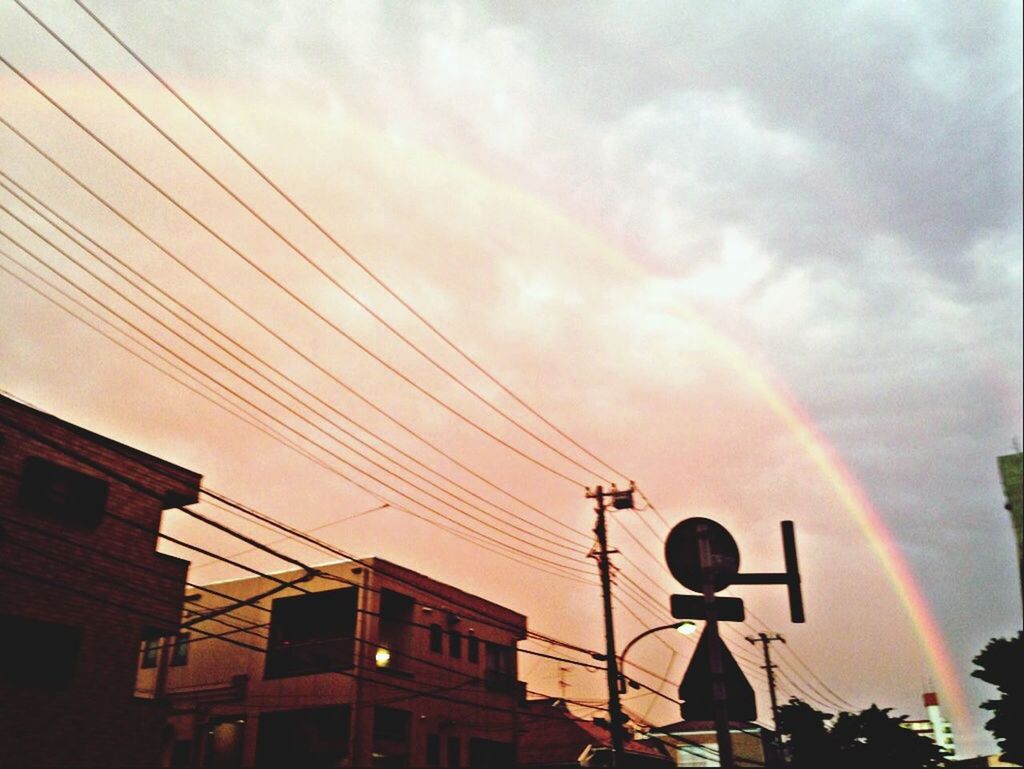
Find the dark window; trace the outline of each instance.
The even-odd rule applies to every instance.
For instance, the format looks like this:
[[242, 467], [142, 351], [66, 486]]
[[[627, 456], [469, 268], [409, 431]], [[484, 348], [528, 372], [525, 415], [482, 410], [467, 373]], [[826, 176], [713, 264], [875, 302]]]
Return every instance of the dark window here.
[[433, 733], [428, 733], [426, 737], [426, 765], [430, 767], [440, 767], [440, 754], [441, 746], [440, 735]]
[[28, 457], [24, 461], [18, 499], [22, 506], [41, 515], [57, 519], [65, 523], [86, 528], [96, 528], [105, 514], [109, 485], [104, 480], [86, 475], [67, 467], [36, 457]]
[[450, 769], [458, 769], [461, 765], [461, 743], [459, 737], [455, 736], [449, 736], [447, 742], [447, 766]]
[[489, 691], [509, 694], [514, 692], [516, 688], [515, 657], [514, 648], [498, 644], [487, 642], [485, 646], [485, 665], [484, 682], [485, 688]]
[[173, 745], [170, 760], [170, 769], [186, 769], [191, 766], [192, 740], [176, 740]]
[[457, 659], [461, 658], [462, 654], [462, 634], [456, 631], [451, 631], [449, 637], [449, 653], [452, 658]]
[[144, 640], [142, 646], [141, 668], [153, 668], [157, 667], [160, 641], [158, 638]]
[[320, 767], [339, 766], [349, 755], [350, 747], [351, 709], [349, 705], [336, 706], [264, 713], [260, 716], [255, 763], [256, 767]]
[[441, 653], [443, 650], [443, 632], [442, 627], [438, 624], [430, 624], [430, 649], [432, 652]]
[[0, 615], [0, 637], [3, 641], [3, 652], [0, 656], [0, 681], [15, 683], [32, 683], [52, 685], [66, 684], [74, 676], [81, 644], [82, 631], [78, 628], [10, 615]]
[[409, 711], [386, 707], [374, 707], [373, 712], [373, 767], [404, 767], [408, 765], [411, 716]]
[[514, 747], [512, 743], [507, 743], [472, 737], [469, 741], [469, 767], [485, 769], [499, 769], [503, 767], [512, 767], [516, 765]]
[[414, 599], [399, 593], [386, 589], [381, 591], [380, 606], [380, 617], [378, 633], [380, 644], [391, 653], [386, 667], [391, 670], [402, 670], [406, 665], [413, 615]]
[[480, 642], [478, 638], [474, 636], [467, 636], [467, 657], [469, 662], [474, 663], [479, 662], [479, 654]]
[[181, 633], [176, 636], [171, 656], [170, 666], [185, 666], [188, 662], [189, 649], [191, 644], [191, 633]]
[[275, 599], [272, 604], [271, 621], [267, 654], [265, 658], [265, 678], [277, 678], [317, 673], [351, 668], [353, 664], [357, 598], [357, 588], [351, 587]]

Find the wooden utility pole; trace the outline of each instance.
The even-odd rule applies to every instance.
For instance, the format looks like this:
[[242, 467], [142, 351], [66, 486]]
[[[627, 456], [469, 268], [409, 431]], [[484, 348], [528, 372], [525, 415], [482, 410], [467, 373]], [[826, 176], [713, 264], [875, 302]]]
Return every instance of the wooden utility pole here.
[[612, 767], [620, 766], [624, 748], [623, 731], [624, 721], [618, 689], [618, 659], [615, 646], [610, 577], [609, 552], [607, 538], [606, 515], [606, 499], [611, 499], [614, 509], [632, 509], [632, 488], [621, 492], [614, 487], [606, 493], [600, 485], [592, 492], [587, 489], [586, 498], [595, 500], [596, 521], [594, 530], [598, 544], [597, 555], [602, 591], [606, 645], [606, 667], [609, 698], [609, 717], [612, 742]]
[[775, 760], [782, 761], [781, 742], [778, 722], [779, 714], [774, 669], [778, 666], [772, 663], [770, 653], [770, 643], [778, 641], [786, 643], [784, 637], [779, 634], [770, 635], [764, 632], [760, 632], [755, 636], [747, 636], [746, 640], [753, 645], [762, 644], [765, 664], [761, 667], [766, 670], [773, 718], [774, 736], [773, 741], [778, 758]]

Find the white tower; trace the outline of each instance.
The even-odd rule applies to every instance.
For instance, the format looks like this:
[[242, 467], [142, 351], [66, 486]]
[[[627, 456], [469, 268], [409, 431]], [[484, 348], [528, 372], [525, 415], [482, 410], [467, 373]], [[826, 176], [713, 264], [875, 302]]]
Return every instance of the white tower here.
[[931, 723], [933, 740], [944, 754], [951, 756], [955, 754], [955, 743], [950, 722], [944, 718], [940, 710], [938, 697], [935, 692], [928, 692], [923, 695], [923, 699], [928, 719]]

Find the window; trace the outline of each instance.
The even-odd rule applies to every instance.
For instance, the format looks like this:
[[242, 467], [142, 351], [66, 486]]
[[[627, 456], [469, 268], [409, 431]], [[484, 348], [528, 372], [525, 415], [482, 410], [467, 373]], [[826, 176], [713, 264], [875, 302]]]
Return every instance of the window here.
[[413, 616], [414, 600], [410, 597], [397, 592], [385, 589], [380, 593], [380, 615], [378, 633], [380, 646], [388, 651], [388, 661], [382, 666], [393, 671], [402, 671], [406, 664]]
[[18, 496], [19, 504], [41, 515], [59, 520], [65, 523], [89, 529], [97, 527], [106, 511], [109, 484], [105, 481], [37, 457], [27, 457], [24, 461]]
[[407, 766], [409, 757], [409, 744], [411, 720], [411, 712], [389, 707], [374, 707], [373, 712], [373, 767]]
[[700, 745], [689, 745], [677, 747], [677, 766], [684, 767], [711, 767], [718, 766], [718, 747], [717, 742], [711, 742]]
[[462, 635], [457, 631], [451, 631], [449, 637], [449, 654], [454, 659], [460, 659], [462, 655]]
[[0, 656], [0, 681], [7, 683], [22, 683], [56, 685], [67, 684], [74, 676], [81, 644], [82, 631], [78, 628], [11, 615], [0, 615], [0, 636], [3, 640], [3, 652]]
[[352, 668], [354, 658], [354, 640], [358, 588], [350, 587], [275, 599], [272, 604], [270, 629], [264, 676], [269, 679], [326, 672]]
[[144, 639], [142, 647], [142, 655], [140, 667], [144, 669], [157, 667], [160, 642], [160, 638]]
[[432, 652], [441, 653], [443, 650], [443, 634], [442, 627], [438, 624], [430, 624], [430, 649]]
[[479, 656], [480, 640], [476, 637], [471, 635], [467, 637], [467, 657], [469, 662], [474, 663], [479, 663]]
[[170, 769], [186, 769], [191, 766], [192, 740], [176, 740], [173, 744], [170, 759]]
[[426, 734], [426, 765], [430, 767], [440, 767], [440, 754], [441, 746], [440, 735], [433, 733]]
[[319, 767], [338, 766], [350, 755], [351, 706], [346, 705], [325, 707], [262, 713], [259, 718], [255, 766], [260, 767], [274, 767], [297, 766]]
[[516, 766], [514, 745], [510, 743], [501, 742], [480, 738], [470, 738], [469, 743], [469, 767], [474, 768], [498, 769], [504, 767], [512, 767]]
[[458, 769], [461, 765], [461, 742], [459, 737], [455, 736], [449, 736], [447, 742], [447, 767], [450, 769]]
[[170, 666], [185, 666], [188, 662], [189, 649], [191, 642], [190, 638], [191, 634], [186, 632], [177, 635], [175, 639], [170, 662]]
[[484, 684], [487, 691], [510, 694], [516, 690], [515, 651], [513, 647], [487, 642], [485, 646], [485, 663]]

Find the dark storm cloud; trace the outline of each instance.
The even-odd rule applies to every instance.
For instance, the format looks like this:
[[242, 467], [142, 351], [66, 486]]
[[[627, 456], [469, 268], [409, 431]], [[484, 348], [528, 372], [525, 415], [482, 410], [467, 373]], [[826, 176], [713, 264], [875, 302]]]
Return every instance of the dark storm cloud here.
[[[1020, 116], [1019, 13], [1008, 3], [930, 5], [751, 3], [728, 6], [703, 4], [615, 5], [554, 14], [530, 5], [536, 16], [521, 20], [545, 40], [553, 72], [565, 73], [565, 89], [588, 115], [613, 127], [639, 105], [671, 105], [684, 93], [740, 94], [754, 122], [769, 130], [793, 134], [817, 152], [814, 172], [796, 179], [783, 168], [749, 187], [748, 193], [804, 201], [804, 205], [773, 206], [777, 229], [765, 228], [754, 213], [735, 207], [723, 213], [746, 221], [784, 248], [784, 229], [807, 231], [809, 214], [821, 230], [809, 243], [794, 239], [787, 258], [827, 258], [838, 244], [845, 259], [855, 248], [839, 229], [845, 227], [865, 238], [876, 232], [906, 239], [939, 276], [971, 282], [974, 270], [963, 254], [979, 236], [1018, 224], [1020, 187]], [[637, 146], [640, 164], [654, 152], [685, 144], [692, 138], [684, 129], [647, 138], [662, 142], [658, 150]], [[724, 136], [717, 152], [743, 154]], [[721, 174], [734, 178], [734, 169], [724, 162]]]

